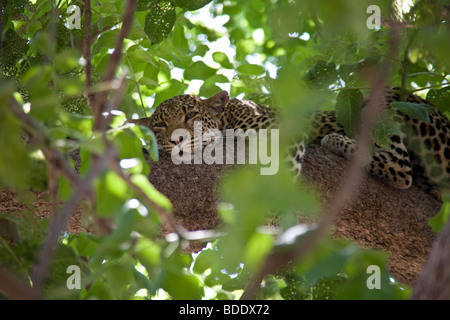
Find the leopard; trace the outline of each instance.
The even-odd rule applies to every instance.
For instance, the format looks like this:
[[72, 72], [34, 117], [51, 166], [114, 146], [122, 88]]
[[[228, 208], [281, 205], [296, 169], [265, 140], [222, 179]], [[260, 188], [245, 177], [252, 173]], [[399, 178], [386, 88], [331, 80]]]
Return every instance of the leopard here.
[[[370, 161], [366, 166], [368, 172], [389, 186], [399, 189], [407, 189], [414, 183], [421, 189], [436, 199], [441, 200], [442, 192], [447, 193], [450, 189], [450, 121], [445, 115], [426, 100], [414, 94], [403, 95], [395, 88], [386, 91], [385, 108], [390, 108], [393, 102], [404, 100], [408, 102], [430, 106], [429, 121], [419, 120], [395, 109], [394, 119], [398, 125], [400, 134], [390, 135], [390, 148], [384, 148], [375, 143]], [[228, 129], [265, 129], [278, 128], [279, 110], [259, 104], [250, 100], [230, 98], [228, 91], [222, 91], [207, 99], [191, 94], [184, 94], [168, 99], [158, 105], [150, 117], [128, 120], [128, 122], [145, 126], [154, 132], [160, 151], [171, 152], [174, 147], [184, 143], [190, 144], [192, 149], [195, 143], [194, 133], [194, 123], [201, 120], [202, 132], [212, 129], [224, 132]], [[338, 121], [336, 111], [332, 110], [315, 111], [311, 116], [308, 134], [292, 144], [289, 148], [287, 159], [295, 176], [299, 176], [302, 170], [302, 166], [307, 146], [314, 144], [319, 145], [350, 161], [357, 150], [357, 139], [345, 133], [344, 126]], [[188, 130], [190, 136], [173, 136], [174, 130], [179, 128]], [[361, 108], [367, 103], [365, 99]]]

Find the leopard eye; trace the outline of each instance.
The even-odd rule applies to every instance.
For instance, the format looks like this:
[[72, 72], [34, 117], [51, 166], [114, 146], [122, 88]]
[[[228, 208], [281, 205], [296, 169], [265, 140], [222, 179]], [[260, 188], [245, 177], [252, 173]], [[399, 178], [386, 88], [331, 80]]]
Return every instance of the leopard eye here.
[[162, 128], [166, 127], [166, 123], [164, 122], [158, 122], [156, 123], [152, 126]]
[[194, 111], [192, 112], [191, 112], [187, 114], [186, 113], [185, 120], [188, 120], [193, 118], [199, 113], [195, 111]]

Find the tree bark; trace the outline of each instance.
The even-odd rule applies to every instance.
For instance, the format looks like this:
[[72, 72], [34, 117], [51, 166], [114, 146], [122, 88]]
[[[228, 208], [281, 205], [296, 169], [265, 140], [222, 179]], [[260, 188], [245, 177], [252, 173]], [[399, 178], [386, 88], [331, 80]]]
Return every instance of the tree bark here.
[[[394, 189], [369, 176], [362, 183], [358, 197], [354, 198], [338, 216], [334, 222], [333, 236], [351, 240], [364, 247], [375, 248], [388, 251], [390, 255], [389, 264], [390, 270], [396, 280], [412, 285], [416, 280], [426, 260], [435, 237], [427, 220], [439, 211], [441, 203], [414, 186], [406, 190]], [[218, 189], [220, 178], [238, 165], [210, 165], [202, 164], [174, 165], [169, 154], [161, 154], [159, 161], [155, 163], [150, 160], [151, 170], [149, 178], [153, 185], [171, 200], [175, 217], [187, 230], [213, 229], [219, 226], [221, 222], [216, 211], [216, 206], [219, 200]], [[323, 205], [326, 206], [346, 178], [345, 174], [348, 161], [331, 153], [324, 148], [313, 146], [307, 150], [303, 167], [303, 174], [306, 180], [323, 195]], [[200, 250], [202, 246], [191, 246], [192, 251]], [[299, 216], [299, 221], [305, 221], [305, 217]]]

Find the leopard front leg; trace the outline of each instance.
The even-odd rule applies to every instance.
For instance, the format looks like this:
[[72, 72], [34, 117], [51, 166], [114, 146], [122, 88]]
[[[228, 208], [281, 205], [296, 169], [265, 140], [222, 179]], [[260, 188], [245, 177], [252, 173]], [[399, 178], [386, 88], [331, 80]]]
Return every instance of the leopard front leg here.
[[[390, 150], [378, 147], [375, 150], [368, 168], [372, 174], [379, 177], [387, 184], [393, 187], [401, 189], [405, 189], [410, 187], [412, 183], [412, 168], [408, 153], [406, 148], [400, 137], [396, 136], [392, 136]], [[337, 133], [332, 133], [327, 135], [322, 139], [321, 144], [332, 152], [349, 160], [351, 159], [357, 147], [356, 140]]]
[[286, 160], [291, 164], [291, 169], [296, 177], [300, 176], [302, 165], [303, 160], [305, 153], [306, 148], [305, 147], [305, 142], [303, 141], [299, 141], [301, 142], [295, 143], [290, 147], [288, 151], [288, 155]]

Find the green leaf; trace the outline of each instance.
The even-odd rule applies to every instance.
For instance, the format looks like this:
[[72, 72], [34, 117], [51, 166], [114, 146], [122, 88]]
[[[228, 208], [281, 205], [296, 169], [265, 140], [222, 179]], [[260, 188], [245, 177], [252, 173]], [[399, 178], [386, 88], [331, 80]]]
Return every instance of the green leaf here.
[[394, 116], [395, 112], [393, 109], [389, 109], [384, 112], [382, 119], [376, 124], [373, 138], [374, 138], [376, 144], [383, 148], [390, 149], [391, 144], [392, 142], [389, 137], [392, 135], [401, 135], [400, 129], [398, 123], [394, 120]]
[[434, 233], [439, 233], [450, 218], [450, 195], [448, 194], [443, 194], [442, 199], [444, 202], [440, 210], [436, 215], [429, 219], [428, 223], [432, 229]]
[[214, 52], [212, 55], [213, 60], [218, 63], [224, 68], [229, 69], [233, 69], [234, 67], [234, 66], [230, 61], [228, 57], [225, 53], [221, 52]]
[[78, 66], [78, 61], [80, 57], [80, 55], [77, 51], [69, 49], [66, 49], [62, 50], [54, 57], [53, 62], [58, 71], [65, 72], [67, 72], [73, 69]]
[[166, 0], [157, 2], [150, 8], [149, 12], [145, 18], [145, 22], [144, 31], [151, 41], [152, 45], [158, 44], [168, 37], [174, 25], [176, 19], [176, 15], [175, 8], [171, 2]]
[[174, 299], [179, 300], [197, 300], [201, 299], [204, 294], [204, 290], [201, 284], [199, 279], [195, 276], [187, 273], [178, 271], [168, 270], [168, 273], [166, 277], [166, 281], [163, 287]]
[[169, 199], [167, 198], [156, 189], [149, 181], [147, 177], [141, 174], [133, 174], [131, 177], [131, 181], [141, 188], [144, 193], [151, 199], [160, 206], [164, 208], [169, 211], [172, 209], [172, 204], [171, 204]]
[[136, 256], [139, 260], [147, 269], [147, 270], [151, 270], [151, 268], [156, 266], [160, 263], [161, 259], [161, 248], [157, 244], [146, 238], [139, 238], [134, 248]]
[[256, 64], [245, 63], [237, 68], [237, 71], [245, 75], [252, 76], [257, 76], [261, 75], [265, 73], [265, 71], [264, 67], [261, 66]]
[[206, 65], [204, 62], [200, 61], [196, 61], [189, 67], [185, 70], [184, 77], [185, 79], [190, 80], [199, 79], [204, 80], [216, 74], [217, 70]]
[[207, 269], [211, 268], [212, 264], [217, 257], [217, 252], [211, 249], [203, 249], [195, 259], [195, 261], [193, 267], [193, 272], [197, 273], [198, 274], [203, 274]]
[[338, 122], [344, 126], [344, 130], [349, 136], [353, 136], [356, 132], [360, 119], [360, 110], [364, 99], [363, 95], [360, 90], [354, 89], [344, 89], [339, 92], [337, 97], [336, 104], [336, 110], [337, 118]]
[[134, 45], [130, 47], [129, 47], [127, 51], [128, 60], [132, 67], [134, 73], [145, 70], [148, 65], [149, 64], [154, 66], [154, 62], [153, 61], [152, 56], [149, 51], [143, 50], [142, 46]]
[[63, 121], [64, 125], [72, 129], [82, 137], [89, 138], [92, 134], [93, 117], [91, 116], [74, 113], [61, 113], [61, 120]]
[[253, 39], [243, 39], [238, 42], [236, 46], [236, 60], [239, 61], [244, 61], [246, 56], [246, 55], [254, 53], [255, 49], [255, 43]]
[[205, 6], [213, 0], [172, 0], [172, 1], [176, 6], [186, 10], [191, 10], [189, 11], [197, 10]]
[[110, 287], [109, 284], [104, 281], [104, 279], [99, 279], [93, 283], [88, 289], [88, 291], [86, 294], [85, 299], [107, 300], [112, 300], [112, 292]]
[[87, 233], [81, 232], [76, 238], [73, 244], [74, 248], [75, 248], [79, 255], [86, 257], [91, 257], [94, 253], [96, 250], [98, 246], [98, 242], [93, 235]]
[[381, 58], [378, 56], [371, 56], [369, 57], [364, 59], [356, 63], [348, 64], [341, 64], [338, 69], [338, 73], [341, 78], [342, 79], [347, 83], [353, 79], [359, 73], [366, 68], [375, 66]]
[[222, 284], [230, 279], [230, 275], [219, 272], [214, 272], [216, 273], [212, 273], [207, 276], [206, 277], [204, 281], [205, 285], [209, 287], [213, 287]]
[[154, 1], [155, 0], [138, 0], [137, 4], [136, 11], [141, 11], [148, 10], [150, 6], [151, 6]]
[[103, 50], [112, 49], [115, 47], [116, 41], [119, 33], [119, 29], [114, 29], [102, 33], [93, 44], [92, 53], [93, 56], [99, 53]]
[[174, 46], [180, 53], [185, 54], [189, 51], [188, 41], [187, 40], [185, 36], [185, 31], [183, 25], [176, 25], [173, 32], [173, 37], [172, 41]]
[[429, 78], [428, 69], [422, 64], [424, 63], [412, 63], [407, 66], [407, 72], [408, 78], [412, 78], [412, 79], [415, 83], [421, 87], [422, 87], [426, 86], [429, 80]]
[[255, 232], [251, 236], [247, 244], [244, 262], [247, 268], [251, 270], [255, 270], [264, 261], [266, 256], [272, 248], [274, 241], [273, 236], [268, 234], [264, 234]]
[[50, 65], [45, 65], [43, 66], [38, 66], [34, 67], [27, 72], [22, 79], [22, 81], [25, 87], [29, 92], [31, 97], [30, 115], [35, 118], [47, 124], [51, 123], [51, 121], [56, 119], [57, 115], [56, 111], [59, 104], [59, 99], [57, 93], [51, 89], [50, 85], [52, 74], [52, 70]]
[[184, 93], [188, 86], [186, 83], [179, 81], [175, 79], [171, 79], [169, 82], [165, 83], [165, 87], [160, 87], [157, 89], [154, 104], [155, 107], [164, 101], [173, 97]]
[[221, 88], [214, 84], [207, 84], [206, 81], [205, 82], [201, 87], [199, 93], [200, 96], [205, 97], [211, 97], [222, 90]]
[[311, 68], [303, 77], [304, 80], [308, 81], [315, 86], [322, 87], [328, 86], [337, 80], [337, 72], [335, 63], [333, 62], [328, 63], [323, 60], [318, 60]]
[[95, 182], [95, 194], [97, 198], [96, 207], [97, 212], [100, 217], [108, 217], [118, 212], [128, 197], [128, 187], [124, 181], [113, 172], [109, 171], [106, 175]]
[[392, 107], [414, 119], [420, 120], [421, 121], [430, 122], [430, 120], [428, 112], [432, 107], [430, 105], [413, 103], [409, 102], [395, 102], [391, 103]]
[[428, 101], [442, 112], [449, 112], [450, 110], [450, 87], [446, 87], [438, 90], [436, 89], [430, 89], [427, 94], [427, 101]]
[[[158, 161], [159, 157], [157, 141], [155, 134], [149, 128], [142, 126], [135, 126], [130, 129], [136, 134], [136, 136], [140, 139], [142, 139], [145, 143], [144, 147], [148, 152], [150, 156], [153, 161]], [[143, 173], [148, 174], [147, 170], [147, 166], [145, 166]]]
[[119, 130], [115, 136], [115, 140], [119, 147], [119, 159], [127, 159], [141, 156], [141, 151], [142, 145], [140, 141], [136, 137], [134, 133], [128, 130]]
[[99, 19], [97, 23], [100, 30], [109, 29], [111, 29], [114, 25], [118, 23], [118, 18], [114, 16], [106, 16], [106, 17]]
[[28, 172], [29, 160], [25, 143], [22, 138], [22, 134], [19, 122], [11, 113], [7, 107], [5, 102], [1, 101], [0, 104], [0, 149], [2, 150], [0, 153], [0, 181], [13, 189], [25, 187], [28, 181]]
[[28, 50], [29, 46], [26, 39], [24, 39], [17, 34], [14, 30], [8, 29], [5, 33], [5, 39], [2, 43], [2, 47], [0, 59], [0, 65], [3, 69], [4, 66], [12, 67], [14, 68], [17, 62], [21, 59], [25, 57]]
[[114, 299], [125, 299], [130, 297], [130, 292], [126, 289], [134, 283], [134, 274], [133, 272], [134, 266], [130, 263], [125, 260], [118, 262], [108, 262], [104, 271], [107, 281], [110, 285], [112, 296], [113, 294]]

